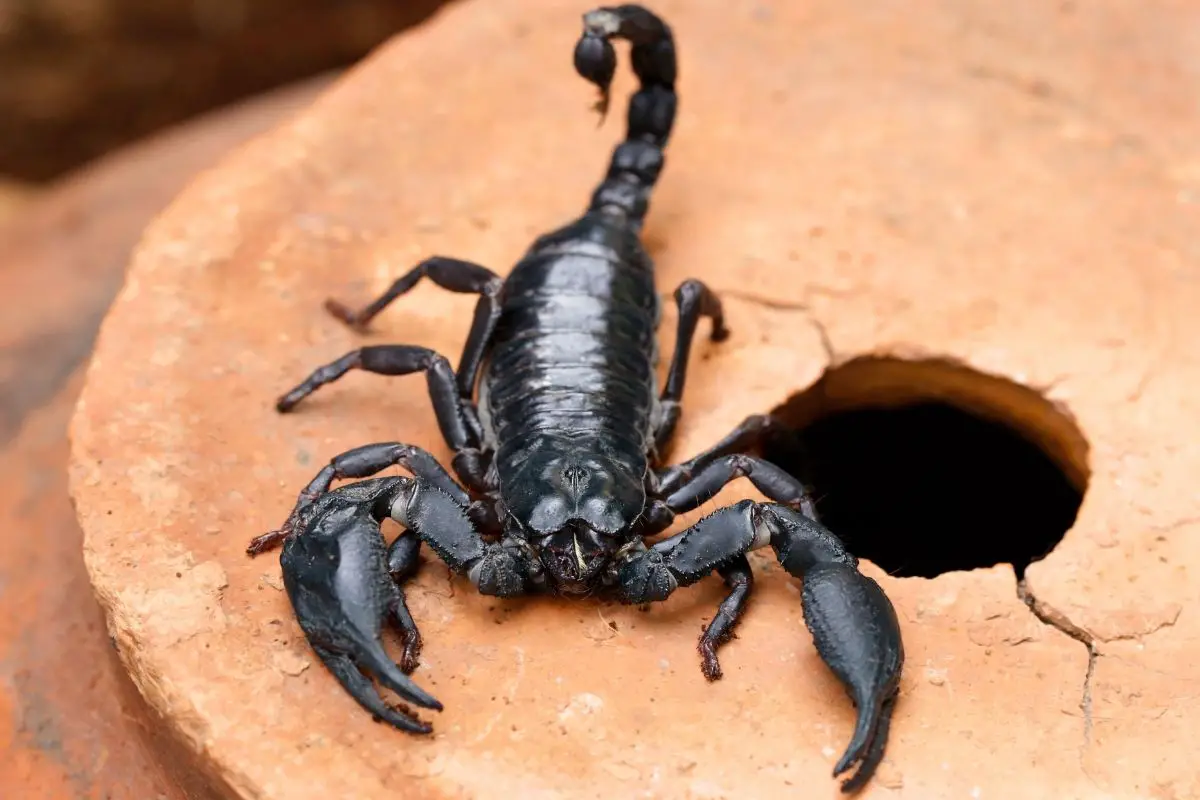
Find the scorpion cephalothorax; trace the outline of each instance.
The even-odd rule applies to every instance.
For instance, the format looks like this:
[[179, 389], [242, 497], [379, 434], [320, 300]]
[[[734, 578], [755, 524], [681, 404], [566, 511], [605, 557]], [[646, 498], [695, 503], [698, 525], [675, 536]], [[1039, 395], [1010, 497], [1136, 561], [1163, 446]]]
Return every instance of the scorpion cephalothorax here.
[[[753, 581], [746, 553], [770, 545], [784, 569], [801, 580], [804, 617], [820, 655], [846, 687], [859, 712], [853, 737], [833, 774], [859, 767], [842, 788], [850, 792], [866, 783], [883, 756], [904, 654], [895, 610], [878, 585], [858, 571], [855, 557], [818, 521], [804, 488], [794, 477], [751, 454], [777, 426], [770, 417], [751, 416], [716, 445], [679, 465], [662, 467], [658, 460], [678, 421], [691, 343], [701, 316], [710, 319], [713, 341], [727, 337], [720, 300], [699, 280], [686, 280], [675, 291], [679, 319], [676, 344], [664, 387], [657, 387], [655, 337], [660, 311], [652, 263], [639, 238], [650, 192], [660, 172], [676, 109], [676, 52], [671, 31], [657, 16], [634, 4], [588, 11], [575, 53], [576, 71], [600, 88], [603, 113], [617, 60], [610, 39], [628, 39], [639, 88], [630, 101], [627, 133], [583, 216], [536, 241], [505, 279], [477, 264], [440, 256], [424, 260], [360, 312], [329, 301], [328, 311], [359, 328], [425, 277], [447, 290], [480, 296], [456, 375], [444, 355], [416, 345], [364, 346], [322, 367], [277, 402], [286, 412], [313, 391], [355, 369], [392, 376], [424, 371], [437, 420], [461, 485], [424, 449], [401, 443], [368, 444], [337, 456], [306, 486], [284, 526], [251, 542], [251, 555], [283, 543], [281, 562], [286, 590], [311, 646], [349, 693], [375, 716], [407, 732], [428, 733], [432, 726], [384, 703], [364, 670], [412, 704], [440, 710], [441, 704], [409, 679], [422, 641], [399, 586], [415, 572], [422, 542], [484, 594], [505, 597], [537, 591], [573, 595], [606, 592], [632, 605], [658, 601], [716, 571], [731, 590], [699, 640], [702, 671], [711, 681], [721, 676], [717, 653], [742, 613]], [[711, 514], [679, 533], [647, 546], [644, 540], [666, 531], [678, 514], [695, 510], [738, 477], [745, 477], [772, 502], [741, 501]], [[389, 619], [405, 641], [399, 669], [383, 649], [379, 631]], [[334, 479], [367, 478], [398, 464], [413, 476], [374, 478], [329, 490]], [[408, 530], [387, 547], [379, 526], [389, 516]]]

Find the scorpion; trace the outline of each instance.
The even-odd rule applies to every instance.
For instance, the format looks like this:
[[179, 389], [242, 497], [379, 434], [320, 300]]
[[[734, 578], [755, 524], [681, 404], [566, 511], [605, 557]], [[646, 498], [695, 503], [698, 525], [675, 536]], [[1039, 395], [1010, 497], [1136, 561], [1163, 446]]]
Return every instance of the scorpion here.
[[[418, 345], [363, 346], [322, 367], [277, 400], [277, 411], [288, 412], [313, 391], [355, 370], [393, 376], [424, 372], [436, 419], [459, 481], [421, 447], [395, 442], [364, 445], [335, 456], [303, 490], [283, 527], [253, 539], [246, 551], [252, 556], [282, 544], [280, 560], [285, 589], [308, 643], [343, 688], [376, 719], [408, 733], [429, 734], [433, 728], [405, 707], [386, 704], [370, 677], [415, 706], [440, 711], [444, 706], [411, 679], [423, 640], [405, 602], [403, 583], [416, 573], [422, 543], [483, 594], [506, 599], [531, 592], [571, 596], [603, 595], [644, 607], [716, 572], [730, 590], [699, 639], [701, 670], [710, 682], [722, 676], [717, 654], [742, 615], [754, 581], [746, 553], [770, 545], [783, 569], [801, 581], [803, 615], [818, 654], [843, 685], [857, 710], [851, 741], [832, 771], [835, 778], [858, 766], [840, 787], [849, 794], [867, 784], [884, 755], [904, 657], [896, 611], [880, 586], [859, 571], [857, 559], [818, 519], [810, 496], [801, 481], [753, 453], [783, 425], [770, 415], [751, 415], [715, 445], [682, 463], [664, 467], [659, 459], [678, 425], [691, 345], [701, 318], [709, 319], [711, 341], [729, 337], [719, 297], [698, 279], [684, 280], [675, 291], [678, 335], [664, 385], [659, 392], [657, 334], [662, 308], [641, 231], [677, 112], [677, 60], [673, 32], [663, 20], [641, 5], [624, 5], [587, 11], [573, 57], [576, 72], [600, 90], [597, 108], [604, 119], [617, 62], [612, 39], [626, 40], [639, 86], [628, 107], [627, 132], [583, 215], [535, 241], [505, 279], [477, 263], [436, 255], [421, 262], [360, 311], [328, 299], [325, 309], [356, 331], [425, 278], [451, 292], [479, 295], [457, 372], [442, 354]], [[741, 476], [770, 502], [741, 501], [719, 509], [677, 534], [647, 545], [681, 514], [696, 510]], [[404, 652], [398, 665], [383, 648], [380, 631], [390, 622], [399, 633]], [[406, 529], [388, 547], [380, 529], [386, 517]], [[373, 477], [398, 465], [412, 476]], [[336, 479], [359, 480], [330, 490]]]

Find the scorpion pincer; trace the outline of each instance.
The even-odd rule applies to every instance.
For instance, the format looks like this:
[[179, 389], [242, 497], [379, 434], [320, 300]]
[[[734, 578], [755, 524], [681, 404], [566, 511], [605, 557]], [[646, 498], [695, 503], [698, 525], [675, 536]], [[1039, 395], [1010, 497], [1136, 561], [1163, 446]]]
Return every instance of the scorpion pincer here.
[[[699, 640], [702, 673], [711, 681], [722, 676], [716, 652], [740, 618], [753, 583], [747, 552], [770, 545], [785, 571], [801, 580], [804, 619], [820, 656], [845, 686], [858, 712], [852, 738], [833, 775], [857, 769], [841, 786], [851, 792], [866, 784], [883, 757], [904, 658], [896, 611], [878, 584], [858, 571], [856, 558], [818, 520], [804, 486], [789, 474], [752, 454], [781, 427], [769, 416], [751, 416], [712, 447], [682, 463], [665, 467], [658, 461], [679, 420], [691, 343], [701, 317], [709, 319], [714, 342], [729, 336], [718, 297], [699, 280], [685, 280], [675, 291], [679, 330], [664, 387], [658, 387], [656, 334], [661, 312], [651, 260], [639, 239], [650, 193], [663, 167], [665, 146], [676, 115], [676, 51], [671, 29], [653, 13], [635, 4], [588, 11], [574, 55], [575, 70], [599, 88], [603, 113], [617, 62], [611, 39], [627, 39], [639, 87], [629, 104], [627, 130], [585, 212], [572, 222], [537, 239], [504, 280], [483, 266], [448, 257], [429, 257], [399, 279], [378, 299], [357, 312], [329, 300], [329, 312], [359, 329], [425, 277], [446, 290], [480, 297], [456, 373], [443, 355], [419, 345], [367, 345], [319, 368], [276, 402], [284, 413], [314, 391], [356, 369], [387, 376], [424, 372], [440, 431], [453, 453], [454, 478], [429, 453], [413, 445], [392, 442], [364, 445], [337, 456], [305, 487], [284, 526], [251, 542], [252, 555], [282, 544], [281, 573], [300, 625], [316, 653], [349, 694], [376, 717], [410, 733], [429, 733], [431, 725], [385, 703], [366, 674], [416, 706], [440, 710], [442, 705], [410, 679], [422, 643], [400, 585], [416, 571], [422, 543], [485, 595], [508, 597], [534, 592], [568, 595], [606, 594], [628, 604], [651, 604], [716, 572], [731, 590]], [[677, 515], [695, 510], [740, 476], [747, 478], [770, 502], [739, 501], [654, 544], [644, 541], [666, 531]], [[405, 643], [399, 666], [384, 652], [379, 631], [390, 620]], [[407, 530], [387, 547], [379, 525], [390, 516]], [[371, 477], [391, 466], [402, 466], [411, 476]], [[363, 479], [331, 491], [334, 479]]]

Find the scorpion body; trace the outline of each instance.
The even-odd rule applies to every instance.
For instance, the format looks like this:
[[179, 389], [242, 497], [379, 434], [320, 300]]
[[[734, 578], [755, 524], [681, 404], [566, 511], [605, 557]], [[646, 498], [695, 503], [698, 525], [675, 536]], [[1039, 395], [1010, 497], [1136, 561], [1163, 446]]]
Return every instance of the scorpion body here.
[[[428, 734], [432, 726], [384, 703], [364, 671], [411, 703], [440, 711], [442, 705], [411, 680], [422, 642], [400, 586], [415, 572], [422, 543], [487, 596], [510, 597], [534, 591], [576, 596], [604, 592], [628, 604], [651, 604], [716, 571], [731, 589], [699, 641], [702, 671], [710, 681], [722, 676], [717, 653], [741, 615], [753, 582], [747, 552], [770, 545], [786, 571], [801, 579], [805, 620], [821, 656], [846, 687], [859, 712], [854, 734], [833, 774], [859, 767], [842, 788], [852, 792], [866, 783], [883, 757], [904, 655], [895, 611], [878, 585], [858, 572], [856, 559], [819, 521], [802, 483], [752, 453], [779, 425], [769, 417], [751, 416], [717, 444], [680, 465], [662, 466], [659, 459], [678, 422], [690, 348], [701, 317], [709, 319], [715, 342], [729, 336], [718, 297], [698, 280], [687, 280], [674, 292], [680, 321], [665, 384], [658, 387], [656, 334], [661, 313], [652, 264], [640, 239], [650, 192], [659, 175], [676, 111], [676, 53], [671, 29], [640, 5], [588, 11], [575, 53], [576, 71], [600, 88], [602, 114], [617, 62], [610, 39], [627, 39], [640, 87], [630, 101], [626, 139], [616, 148], [606, 175], [580, 218], [536, 240], [505, 280], [477, 264], [440, 256], [423, 261], [360, 312], [329, 300], [328, 311], [359, 329], [424, 277], [454, 292], [478, 294], [476, 312], [456, 374], [442, 355], [414, 344], [362, 347], [318, 369], [276, 403], [285, 412], [316, 389], [356, 369], [390, 376], [424, 372], [441, 432], [453, 452], [454, 479], [426, 450], [396, 442], [365, 445], [337, 456], [305, 487], [283, 527], [254, 539], [247, 551], [254, 555], [282, 543], [281, 567], [289, 597], [311, 646], [340, 683], [364, 708], [403, 731]], [[695, 510], [740, 476], [748, 478], [770, 502], [741, 501], [709, 515], [684, 531], [649, 545], [644, 540], [667, 531], [677, 514]], [[405, 648], [399, 666], [389, 658], [379, 636], [389, 620], [399, 629]], [[390, 516], [409, 531], [386, 547], [379, 524]], [[397, 464], [413, 476], [371, 477]], [[334, 479], [362, 479], [331, 491]]]
[[534, 535], [544, 565], [559, 592], [584, 595], [617, 546], [622, 545], [644, 503], [648, 456], [647, 443], [660, 414], [654, 387], [656, 360], [655, 332], [659, 310], [651, 266], [638, 252], [625, 220], [602, 209], [589, 212], [578, 223], [539, 241], [508, 277], [506, 294], [479, 396], [485, 446], [495, 450], [495, 475], [500, 503]]

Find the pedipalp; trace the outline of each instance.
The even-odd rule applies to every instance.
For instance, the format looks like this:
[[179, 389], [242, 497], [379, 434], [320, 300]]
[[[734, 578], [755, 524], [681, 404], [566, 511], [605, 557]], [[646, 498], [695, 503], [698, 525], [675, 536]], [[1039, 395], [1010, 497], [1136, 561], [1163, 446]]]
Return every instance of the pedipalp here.
[[640, 604], [665, 600], [679, 587], [690, 585], [762, 547], [772, 546], [782, 568], [801, 581], [804, 616], [819, 656], [844, 685], [859, 712], [852, 740], [834, 770], [835, 777], [858, 765], [857, 773], [842, 784], [847, 793], [865, 784], [882, 759], [904, 656], [896, 611], [876, 582], [859, 572], [856, 559], [830, 531], [789, 506], [744, 500], [714, 512], [683, 531], [631, 556], [618, 573], [623, 602]]

